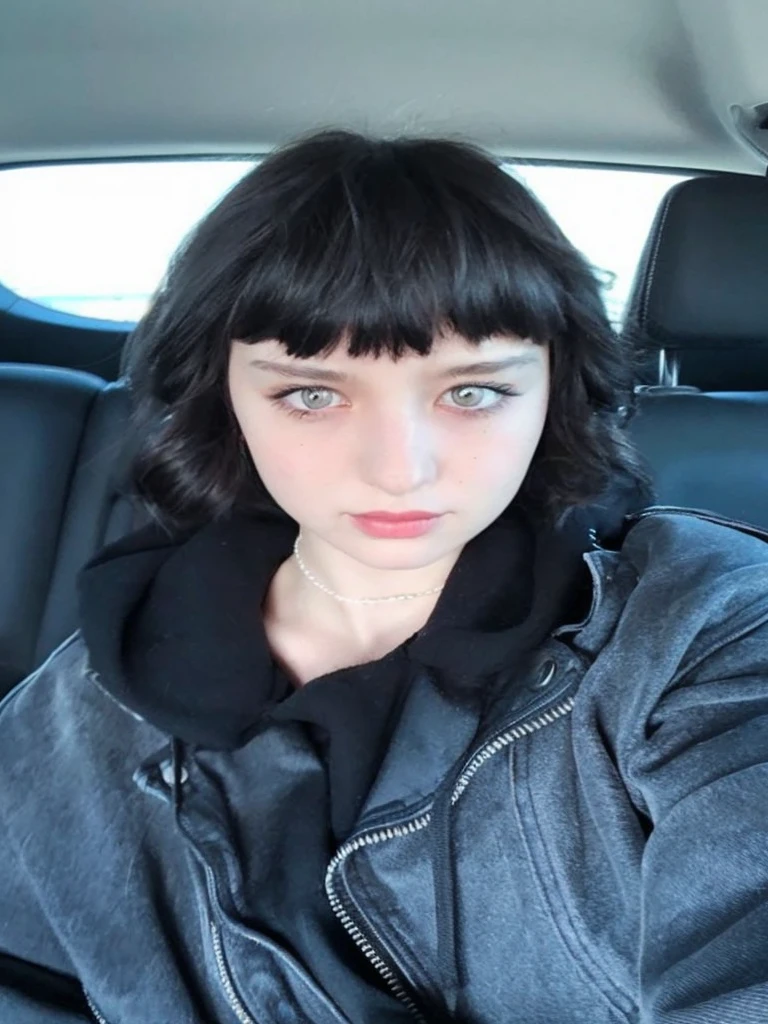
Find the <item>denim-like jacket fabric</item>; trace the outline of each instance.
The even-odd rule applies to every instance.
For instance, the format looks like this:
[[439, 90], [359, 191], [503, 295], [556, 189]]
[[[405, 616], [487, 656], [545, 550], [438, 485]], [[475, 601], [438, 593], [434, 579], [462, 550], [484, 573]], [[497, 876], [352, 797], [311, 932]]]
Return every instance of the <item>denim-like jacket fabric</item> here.
[[[456, 960], [461, 990], [454, 1018], [469, 1024], [765, 1024], [768, 1011], [768, 535], [740, 531], [690, 513], [660, 510], [639, 520], [618, 551], [596, 550], [585, 556], [593, 578], [593, 603], [585, 622], [560, 627], [525, 665], [511, 667], [472, 749], [456, 763], [477, 725], [424, 680], [415, 680], [387, 756], [352, 835], [327, 866], [326, 893], [340, 921], [418, 1021], [445, 1020], [433, 850], [435, 795], [451, 776], [448, 806]], [[272, 810], [261, 808], [255, 767], [266, 755], [282, 764], [287, 777], [301, 769], [300, 757], [278, 730], [267, 730], [234, 752], [182, 752], [169, 737], [114, 702], [88, 674], [88, 651], [77, 633], [5, 700], [0, 711], [0, 952], [80, 980], [96, 1019], [113, 1024], [341, 1024], [347, 1019], [291, 955], [248, 925], [249, 830], [281, 827]], [[83, 1020], [39, 997], [9, 987], [0, 991], [0, 1021], [19, 1024]]]

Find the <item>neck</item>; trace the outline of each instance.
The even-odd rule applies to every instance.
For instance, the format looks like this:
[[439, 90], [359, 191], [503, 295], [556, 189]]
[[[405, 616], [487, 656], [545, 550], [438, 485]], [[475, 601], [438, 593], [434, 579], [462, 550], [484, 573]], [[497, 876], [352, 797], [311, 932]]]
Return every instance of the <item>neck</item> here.
[[[429, 618], [440, 596], [439, 592], [429, 593], [412, 599], [361, 604], [342, 602], [329, 595], [306, 578], [293, 554], [279, 568], [270, 585], [265, 610], [274, 622], [280, 622], [300, 631], [334, 637], [361, 650], [377, 650], [394, 637], [404, 639], [421, 629]], [[338, 594], [351, 597], [387, 597], [394, 594], [411, 593], [434, 589], [441, 590], [457, 555], [421, 570], [378, 570], [350, 562], [349, 571], [342, 574], [323, 570], [323, 561], [312, 546], [302, 539], [301, 555], [305, 565], [316, 579]]]

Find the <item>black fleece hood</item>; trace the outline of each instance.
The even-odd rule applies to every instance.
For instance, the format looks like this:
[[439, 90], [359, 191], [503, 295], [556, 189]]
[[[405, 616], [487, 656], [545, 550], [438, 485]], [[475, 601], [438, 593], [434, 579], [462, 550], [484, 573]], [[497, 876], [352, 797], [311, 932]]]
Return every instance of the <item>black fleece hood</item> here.
[[[156, 524], [149, 526], [103, 549], [81, 572], [79, 579], [80, 623], [92, 666], [104, 687], [116, 700], [170, 735], [191, 744], [216, 749], [232, 749], [243, 743], [260, 718], [286, 696], [284, 676], [276, 670], [263, 626], [261, 607], [270, 582], [279, 565], [290, 556], [298, 527], [294, 521], [278, 513], [234, 514], [185, 535], [173, 536]], [[573, 510], [559, 528], [538, 528], [530, 515], [513, 503], [504, 515], [465, 546], [425, 627], [405, 642], [410, 659], [436, 670], [443, 685], [460, 693], [505, 666], [516, 652], [530, 648], [561, 622], [571, 621], [589, 606], [592, 585], [582, 557], [599, 539], [605, 546], [622, 535], [625, 516], [644, 504], [633, 484], [616, 485], [597, 505]]]

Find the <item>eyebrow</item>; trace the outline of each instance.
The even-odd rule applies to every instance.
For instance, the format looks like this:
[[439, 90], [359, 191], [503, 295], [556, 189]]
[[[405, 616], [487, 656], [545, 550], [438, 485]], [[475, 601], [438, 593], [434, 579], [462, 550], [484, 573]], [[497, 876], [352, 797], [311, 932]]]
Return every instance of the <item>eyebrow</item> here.
[[[510, 368], [517, 368], [539, 363], [539, 355], [531, 352], [518, 354], [499, 360], [490, 360], [452, 367], [441, 372], [438, 376], [450, 379], [460, 378], [468, 375], [491, 374]], [[258, 359], [254, 359], [248, 364], [260, 369], [269, 371], [288, 378], [306, 380], [320, 380], [337, 383], [342, 383], [348, 380], [348, 375], [341, 372], [319, 367], [297, 365]]]

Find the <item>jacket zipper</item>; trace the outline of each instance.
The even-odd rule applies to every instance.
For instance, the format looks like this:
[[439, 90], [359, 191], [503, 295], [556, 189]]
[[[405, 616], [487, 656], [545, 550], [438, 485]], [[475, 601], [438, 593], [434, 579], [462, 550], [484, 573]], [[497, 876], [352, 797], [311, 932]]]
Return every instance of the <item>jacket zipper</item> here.
[[[407, 992], [394, 967], [389, 965], [369, 937], [354, 920], [337, 889], [335, 875], [339, 868], [352, 853], [362, 848], [420, 831], [427, 827], [432, 817], [429, 810], [402, 824], [386, 827], [362, 834], [344, 843], [331, 861], [326, 871], [325, 888], [332, 909], [351, 938], [384, 979], [392, 992], [411, 1012], [421, 1024], [427, 1024], [427, 1020]], [[482, 765], [492, 757], [513, 743], [555, 722], [572, 711], [574, 704], [574, 697], [567, 697], [535, 718], [507, 728], [490, 739], [470, 758], [456, 783], [451, 798], [452, 807], [459, 800]]]
[[[248, 1013], [234, 991], [234, 987], [226, 968], [218, 927], [211, 920], [210, 925], [214, 954], [221, 983], [230, 1006], [240, 1024], [256, 1024], [255, 1020]], [[98, 1024], [109, 1024], [96, 1008], [87, 992], [84, 994], [90, 1010]]]
[[218, 902], [215, 881], [212, 871], [208, 864], [203, 863], [206, 880], [206, 886], [210, 911], [209, 926], [214, 956], [221, 985], [229, 1005], [240, 1024], [257, 1024], [256, 1020], [248, 1011], [237, 994], [226, 964], [221, 940], [220, 929], [213, 919], [214, 907]]
[[97, 1024], [109, 1024], [106, 1020], [95, 1006], [88, 992], [83, 990], [87, 1004], [94, 1018], [97, 1022]]
[[214, 955], [216, 962], [220, 981], [229, 1004], [240, 1024], [256, 1024], [255, 1019], [250, 1015], [237, 995], [232, 981], [229, 975], [224, 958], [219, 929], [214, 922], [210, 920], [210, 926]]
[[417, 832], [426, 827], [431, 817], [431, 813], [427, 812], [402, 825], [388, 827], [374, 832], [365, 834], [342, 845], [328, 866], [325, 882], [326, 892], [332, 909], [353, 941], [383, 978], [395, 997], [406, 1006], [420, 1024], [427, 1024], [427, 1020], [422, 1014], [401, 983], [395, 970], [389, 966], [362, 930], [356, 925], [335, 888], [333, 874], [339, 866], [350, 854], [366, 845], [373, 845], [385, 840]]

